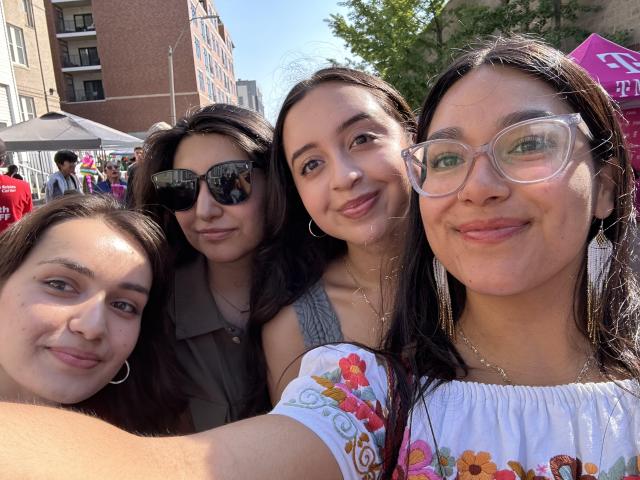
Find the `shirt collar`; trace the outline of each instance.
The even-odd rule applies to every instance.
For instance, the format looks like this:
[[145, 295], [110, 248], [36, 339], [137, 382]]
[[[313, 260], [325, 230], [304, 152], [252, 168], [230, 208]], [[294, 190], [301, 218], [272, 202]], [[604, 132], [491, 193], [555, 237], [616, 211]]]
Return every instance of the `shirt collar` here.
[[228, 326], [221, 314], [208, 287], [207, 266], [204, 255], [198, 255], [195, 260], [176, 269], [174, 291], [174, 309], [175, 315], [176, 337], [180, 340], [205, 334], [224, 328]]

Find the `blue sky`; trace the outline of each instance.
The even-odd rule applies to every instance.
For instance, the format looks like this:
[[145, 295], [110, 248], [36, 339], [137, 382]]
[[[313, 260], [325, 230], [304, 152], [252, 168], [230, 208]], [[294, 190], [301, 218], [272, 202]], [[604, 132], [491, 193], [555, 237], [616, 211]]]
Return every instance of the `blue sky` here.
[[219, 14], [230, 32], [235, 45], [234, 56], [236, 78], [257, 81], [263, 95], [266, 117], [274, 123], [279, 108], [284, 97], [293, 84], [327, 63], [327, 57], [342, 60], [350, 55], [341, 39], [333, 37], [329, 27], [324, 20], [332, 13], [345, 13], [345, 9], [332, 0], [214, 0]]

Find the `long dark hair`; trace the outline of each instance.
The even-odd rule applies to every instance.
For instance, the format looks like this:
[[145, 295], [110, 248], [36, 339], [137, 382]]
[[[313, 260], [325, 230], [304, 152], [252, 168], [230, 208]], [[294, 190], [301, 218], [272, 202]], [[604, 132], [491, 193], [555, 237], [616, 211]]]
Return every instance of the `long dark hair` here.
[[[574, 111], [580, 114], [594, 136], [591, 146], [595, 166], [611, 163], [615, 185], [615, 203], [613, 212], [604, 222], [606, 235], [614, 244], [613, 259], [605, 288], [598, 324], [598, 339], [595, 354], [602, 371], [611, 376], [622, 375], [640, 379], [639, 316], [639, 291], [635, 276], [631, 269], [632, 240], [635, 236], [634, 179], [623, 136], [617, 118], [619, 111], [605, 92], [583, 69], [560, 52], [542, 42], [528, 37], [496, 38], [464, 54], [436, 79], [424, 102], [419, 120], [417, 142], [424, 141], [435, 111], [446, 92], [460, 79], [481, 66], [496, 65], [520, 71], [551, 86]], [[389, 417], [389, 430], [396, 433], [391, 450], [395, 455], [390, 464], [395, 465], [408, 410], [424, 396], [428, 389], [468, 374], [468, 367], [451, 341], [438, 326], [438, 304], [432, 267], [433, 253], [428, 243], [419, 210], [418, 196], [414, 191], [411, 202], [407, 240], [403, 262], [404, 271], [399, 283], [392, 325], [386, 340], [386, 352], [394, 358], [402, 358], [415, 378], [425, 377], [426, 382], [415, 382], [409, 387], [406, 376], [399, 372], [394, 405], [399, 406]], [[580, 332], [586, 336], [586, 259], [584, 260], [574, 294], [574, 318]], [[449, 274], [448, 278], [452, 300], [454, 322], [458, 320], [465, 304], [465, 287]], [[600, 222], [594, 222], [585, 243], [596, 234]], [[386, 475], [391, 475], [391, 470], [387, 468]]]
[[115, 425], [130, 431], [151, 434], [166, 434], [175, 431], [177, 427], [176, 418], [186, 407], [186, 400], [182, 397], [176, 380], [177, 372], [169, 340], [168, 325], [158, 319], [165, 318], [161, 313], [167, 280], [166, 269], [163, 262], [166, 257], [166, 239], [159, 226], [145, 215], [126, 209], [109, 195], [72, 195], [59, 198], [37, 209], [0, 234], [0, 284], [10, 277], [50, 228], [65, 221], [76, 219], [99, 219], [115, 231], [126, 235], [135, 241], [144, 250], [152, 270], [153, 280], [148, 301], [142, 314], [139, 338], [129, 358], [131, 370], [128, 380], [119, 385], [108, 385], [89, 398], [69, 407], [94, 414]]
[[173, 168], [174, 157], [180, 143], [186, 138], [193, 135], [214, 134], [224, 135], [248, 155], [249, 159], [266, 172], [270, 151], [273, 130], [271, 126], [259, 113], [243, 108], [226, 104], [212, 104], [192, 111], [178, 121], [172, 129], [155, 131], [144, 143], [144, 160], [136, 174], [134, 190], [134, 202], [137, 207], [146, 210], [162, 226], [171, 247], [171, 253], [174, 259], [182, 263], [194, 258], [197, 253], [186, 239], [173, 213], [161, 205], [150, 177], [155, 173]]
[[367, 90], [376, 98], [385, 112], [403, 126], [404, 130], [412, 136], [416, 131], [415, 117], [407, 103], [393, 87], [379, 78], [357, 70], [333, 67], [320, 70], [294, 86], [285, 98], [276, 123], [267, 186], [267, 213], [265, 229], [265, 239], [259, 248], [256, 257], [257, 267], [252, 291], [250, 324], [249, 331], [256, 355], [251, 361], [260, 367], [254, 370], [260, 377], [255, 383], [265, 384], [265, 361], [261, 346], [261, 328], [285, 306], [292, 303], [318, 281], [331, 261], [346, 253], [346, 242], [327, 235], [321, 238], [312, 238], [308, 230], [309, 216], [298, 193], [288, 165], [284, 149], [284, 124], [290, 110], [310, 92], [321, 85], [332, 83], [357, 86]]

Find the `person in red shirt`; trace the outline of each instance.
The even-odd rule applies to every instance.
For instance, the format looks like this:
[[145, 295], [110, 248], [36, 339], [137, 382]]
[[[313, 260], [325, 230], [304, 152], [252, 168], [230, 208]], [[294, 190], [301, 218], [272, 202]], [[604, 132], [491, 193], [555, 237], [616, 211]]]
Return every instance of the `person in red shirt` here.
[[[27, 182], [10, 177], [6, 175], [0, 175], [0, 233], [27, 213], [31, 211], [33, 207], [30, 187]], [[0, 164], [3, 162], [6, 155], [6, 147], [0, 139]]]

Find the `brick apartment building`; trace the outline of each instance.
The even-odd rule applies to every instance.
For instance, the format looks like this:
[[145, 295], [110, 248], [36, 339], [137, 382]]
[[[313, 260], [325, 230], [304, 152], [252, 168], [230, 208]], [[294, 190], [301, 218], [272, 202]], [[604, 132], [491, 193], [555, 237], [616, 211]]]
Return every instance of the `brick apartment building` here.
[[[73, 113], [130, 133], [142, 133], [158, 121], [170, 122], [170, 97], [168, 57], [169, 46], [175, 46], [173, 57], [176, 111], [178, 118], [191, 108], [216, 102], [237, 103], [233, 57], [233, 44], [229, 33], [218, 16], [211, 0], [49, 0], [45, 0], [56, 79], [63, 110]], [[204, 15], [211, 18], [190, 20]]]

